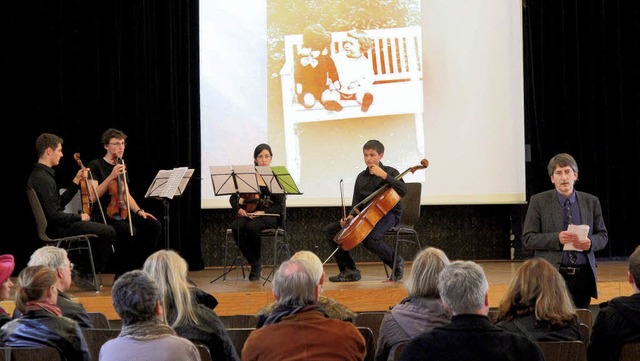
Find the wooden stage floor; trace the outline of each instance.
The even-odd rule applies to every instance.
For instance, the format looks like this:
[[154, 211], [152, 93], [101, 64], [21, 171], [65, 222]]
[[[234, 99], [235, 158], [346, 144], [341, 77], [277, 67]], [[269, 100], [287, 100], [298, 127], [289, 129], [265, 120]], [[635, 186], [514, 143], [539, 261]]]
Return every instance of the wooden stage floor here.
[[[222, 275], [222, 268], [207, 268], [200, 271], [189, 272], [189, 279], [200, 288], [216, 297], [220, 303], [215, 310], [219, 315], [252, 314], [274, 300], [271, 291], [271, 283], [263, 281], [253, 283], [243, 278], [239, 267], [226, 275], [226, 280], [221, 279], [211, 282]], [[323, 294], [337, 300], [356, 312], [387, 310], [406, 296], [403, 282], [387, 282], [382, 263], [361, 263], [357, 265], [362, 273], [362, 278], [359, 282], [341, 283], [325, 282]], [[633, 291], [627, 280], [627, 261], [598, 261], [598, 281], [599, 299], [592, 299], [592, 306], [621, 295], [630, 295]], [[490, 283], [489, 300], [491, 308], [497, 306], [513, 275], [523, 261], [475, 261], [483, 267]], [[110, 320], [117, 320], [118, 317], [111, 303], [110, 293], [113, 282], [113, 274], [103, 274], [103, 286], [99, 292], [87, 292], [81, 291], [73, 285], [68, 292], [85, 306], [88, 311], [97, 311], [105, 313]], [[327, 277], [338, 273], [336, 264], [326, 264], [325, 269]], [[14, 310], [13, 301], [4, 301], [0, 304], [10, 313]], [[405, 282], [410, 272], [411, 262], [405, 264]], [[267, 277], [272, 268], [263, 267], [263, 276]]]

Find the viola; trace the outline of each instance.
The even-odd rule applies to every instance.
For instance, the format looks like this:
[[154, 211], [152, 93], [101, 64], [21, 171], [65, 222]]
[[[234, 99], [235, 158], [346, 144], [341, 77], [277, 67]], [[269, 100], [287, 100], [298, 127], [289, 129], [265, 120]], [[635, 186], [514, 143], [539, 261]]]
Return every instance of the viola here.
[[[80, 182], [81, 193], [82, 212], [91, 215], [93, 203], [90, 200], [89, 192], [91, 188], [89, 186], [89, 180], [85, 176]], [[73, 157], [83, 171], [85, 168], [80, 158], [80, 153], [75, 153]]]
[[[373, 193], [357, 205], [353, 207], [350, 213], [354, 212], [358, 213], [343, 230], [337, 234], [334, 240], [343, 250], [347, 251], [352, 249], [364, 240], [380, 219], [386, 215], [399, 202], [401, 198], [395, 190], [388, 184], [387, 184]], [[427, 168], [429, 164], [428, 160], [423, 159], [420, 165], [409, 168], [395, 178], [397, 181], [410, 172], [413, 173], [417, 170]], [[358, 212], [357, 207], [371, 201], [361, 212]]]

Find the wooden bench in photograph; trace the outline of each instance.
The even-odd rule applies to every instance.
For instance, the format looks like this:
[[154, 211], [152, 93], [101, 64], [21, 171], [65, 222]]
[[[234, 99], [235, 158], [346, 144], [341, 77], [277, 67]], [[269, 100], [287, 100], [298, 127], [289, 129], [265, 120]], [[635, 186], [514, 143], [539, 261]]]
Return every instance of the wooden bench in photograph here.
[[[423, 73], [421, 28], [418, 26], [408, 27], [364, 30], [374, 42], [374, 47], [367, 52], [366, 56], [374, 71], [374, 82], [372, 90], [374, 101], [367, 112], [363, 112], [356, 100], [341, 100], [342, 110], [338, 112], [326, 110], [319, 102], [312, 108], [308, 109], [298, 103], [295, 91], [294, 70], [295, 59], [303, 44], [303, 34], [288, 35], [284, 36], [284, 50], [285, 62], [280, 72], [284, 122], [284, 133], [288, 167], [294, 179], [298, 179], [299, 149], [296, 127], [300, 123], [399, 114], [416, 114], [415, 118], [418, 134], [422, 134], [423, 90]], [[331, 55], [343, 51], [342, 44], [347, 36], [347, 32], [332, 32]]]

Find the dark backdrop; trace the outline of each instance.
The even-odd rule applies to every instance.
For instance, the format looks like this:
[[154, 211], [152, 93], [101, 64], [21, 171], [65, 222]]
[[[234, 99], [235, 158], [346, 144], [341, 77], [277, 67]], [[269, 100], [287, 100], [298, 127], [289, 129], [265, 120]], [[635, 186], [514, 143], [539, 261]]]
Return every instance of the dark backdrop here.
[[[163, 218], [165, 208], [160, 200], [142, 198], [158, 170], [188, 165], [200, 174], [200, 139], [198, 49], [198, 0], [135, 1], [124, 0], [104, 1], [40, 1], [6, 3], [1, 16], [3, 39], [3, 123], [6, 129], [4, 146], [5, 158], [10, 161], [4, 173], [13, 175], [6, 182], [7, 206], [0, 251], [16, 253], [19, 269], [39, 243], [34, 233], [32, 217], [23, 192], [27, 177], [36, 158], [33, 142], [41, 132], [52, 132], [64, 137], [64, 163], [55, 169], [62, 188], [78, 170], [72, 154], [79, 151], [84, 162], [103, 155], [99, 135], [110, 126], [124, 130], [130, 137], [124, 158], [131, 172], [131, 192], [144, 208]], [[525, 135], [530, 159], [527, 163], [527, 196], [552, 187], [545, 169], [549, 157], [560, 152], [571, 152], [579, 162], [581, 176], [576, 188], [600, 196], [611, 241], [600, 257], [626, 257], [640, 242], [631, 217], [640, 199], [640, 90], [639, 26], [640, 6], [637, 2], [530, 0], [523, 2], [525, 98]], [[424, 243], [441, 247], [453, 258], [508, 258], [510, 229], [517, 240], [525, 206], [423, 206], [423, 218], [418, 226]], [[230, 215], [224, 210], [200, 210], [199, 180], [193, 180], [184, 195], [169, 202], [170, 244], [188, 260], [191, 270], [221, 263], [219, 249]], [[321, 247], [306, 231], [340, 214], [335, 209], [292, 208], [289, 228], [302, 242], [300, 248]]]

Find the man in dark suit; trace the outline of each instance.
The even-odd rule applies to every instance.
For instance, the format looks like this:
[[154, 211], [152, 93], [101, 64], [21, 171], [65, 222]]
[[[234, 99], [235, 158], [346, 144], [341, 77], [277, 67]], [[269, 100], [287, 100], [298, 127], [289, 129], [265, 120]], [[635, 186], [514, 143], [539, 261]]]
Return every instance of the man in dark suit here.
[[[594, 252], [602, 250], [608, 242], [608, 235], [603, 218], [599, 199], [593, 195], [575, 190], [574, 185], [578, 178], [578, 167], [574, 158], [565, 152], [552, 157], [547, 167], [548, 173], [555, 189], [539, 193], [531, 197], [525, 219], [522, 240], [525, 249], [534, 251], [534, 257], [542, 257], [557, 267], [564, 278], [577, 308], [588, 308], [591, 297], [597, 298], [597, 278]], [[590, 226], [586, 239], [580, 239], [577, 233], [568, 231], [569, 224]], [[576, 250], [566, 250], [571, 248]]]

